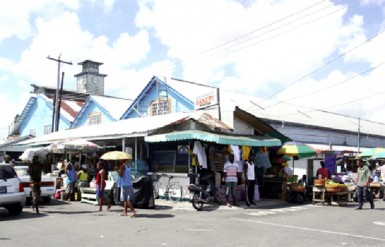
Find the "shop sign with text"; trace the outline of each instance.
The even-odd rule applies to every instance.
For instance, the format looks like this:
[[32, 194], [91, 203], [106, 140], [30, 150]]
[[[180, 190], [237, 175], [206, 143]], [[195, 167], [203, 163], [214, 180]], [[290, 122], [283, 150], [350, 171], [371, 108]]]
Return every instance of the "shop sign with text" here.
[[213, 90], [203, 95], [197, 97], [194, 103], [194, 108], [197, 109], [203, 108], [209, 106], [215, 105], [218, 103], [217, 90]]

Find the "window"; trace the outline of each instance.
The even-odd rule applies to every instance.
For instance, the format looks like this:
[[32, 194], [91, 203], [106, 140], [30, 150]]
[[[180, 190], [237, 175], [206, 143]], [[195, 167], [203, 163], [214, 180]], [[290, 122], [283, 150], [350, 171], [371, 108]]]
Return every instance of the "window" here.
[[159, 115], [163, 115], [169, 113], [170, 113], [170, 108], [169, 100], [159, 100], [159, 99], [151, 103], [151, 114], [152, 116]]
[[44, 125], [44, 134], [48, 134], [52, 132], [52, 125]]
[[101, 113], [99, 112], [93, 112], [95, 113], [91, 113], [88, 118], [88, 125], [96, 125], [101, 123]]
[[31, 136], [36, 137], [36, 130], [34, 129], [30, 129], [29, 134]]

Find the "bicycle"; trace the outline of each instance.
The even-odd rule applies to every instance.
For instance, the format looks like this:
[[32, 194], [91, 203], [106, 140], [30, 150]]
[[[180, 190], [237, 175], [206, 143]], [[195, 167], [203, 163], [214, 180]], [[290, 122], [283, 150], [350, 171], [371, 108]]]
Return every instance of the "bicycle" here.
[[179, 182], [174, 182], [170, 181], [175, 177], [170, 175], [164, 174], [159, 175], [157, 174], [153, 174], [153, 184], [154, 197], [159, 199], [159, 178], [162, 176], [168, 177], [168, 180], [166, 188], [164, 193], [164, 197], [173, 202], [178, 202], [181, 200], [182, 196], [182, 188], [179, 184]]
[[153, 191], [154, 199], [158, 199], [159, 197], [159, 185], [158, 185], [160, 177], [161, 177], [161, 175], [154, 173], [155, 174], [151, 174], [152, 183], [153, 185]]

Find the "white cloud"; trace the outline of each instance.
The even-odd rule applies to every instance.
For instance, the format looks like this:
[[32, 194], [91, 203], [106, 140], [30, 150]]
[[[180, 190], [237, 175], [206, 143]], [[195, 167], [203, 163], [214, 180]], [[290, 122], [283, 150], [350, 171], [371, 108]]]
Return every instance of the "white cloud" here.
[[[87, 59], [104, 63], [99, 72], [106, 74], [105, 92], [117, 96], [134, 98], [143, 88], [153, 75], [164, 76], [175, 76], [182, 79], [221, 86], [226, 89], [265, 97], [270, 93], [279, 91], [321, 66], [334, 57], [353, 48], [367, 39], [369, 35], [364, 28], [366, 19], [359, 14], [346, 18], [347, 11], [343, 5], [335, 5], [330, 1], [318, 1], [298, 0], [294, 6], [290, 0], [276, 1], [261, 0], [248, 2], [247, 8], [237, 1], [221, 0], [196, 0], [188, 1], [168, 0], [137, 1], [140, 7], [135, 19], [136, 27], [124, 30], [114, 36], [109, 36], [107, 29], [96, 34], [86, 27], [80, 13], [85, 7], [104, 8], [104, 14], [112, 13], [115, 0], [91, 0], [85, 1], [48, 0], [30, 1], [12, 1], [0, 10], [0, 41], [10, 37], [32, 40], [29, 46], [20, 54], [20, 61], [0, 57], [0, 68], [9, 75], [0, 77], [0, 85], [11, 92], [0, 94], [0, 103], [7, 104], [7, 109], [2, 110], [2, 115], [12, 117], [0, 119], [0, 129], [5, 129], [16, 113], [20, 113], [29, 97], [30, 83], [56, 87], [57, 64], [45, 57], [57, 58], [61, 54], [61, 59], [74, 62], [73, 66], [63, 65], [60, 70], [65, 71], [65, 89], [76, 89], [74, 75], [82, 69], [77, 63]], [[350, 100], [374, 94], [383, 90], [384, 66], [340, 85], [332, 86], [359, 72], [384, 62], [385, 35], [381, 35], [351, 52], [336, 62], [340, 66], [333, 69], [334, 63], [311, 76], [295, 83], [277, 96], [277, 100], [290, 99], [293, 103], [340, 112], [384, 122], [384, 94], [348, 105], [342, 105]], [[159, 46], [154, 44], [154, 40], [160, 41], [166, 57], [157, 57], [154, 62], [154, 53]], [[361, 3], [384, 5], [384, 1], [367, 1]], [[21, 90], [18, 97], [11, 96], [15, 90]], [[299, 11], [313, 5], [309, 10]], [[315, 90], [320, 90], [317, 94], [311, 94]], [[291, 99], [297, 95], [297, 101]], [[331, 87], [325, 91], [320, 89]]]

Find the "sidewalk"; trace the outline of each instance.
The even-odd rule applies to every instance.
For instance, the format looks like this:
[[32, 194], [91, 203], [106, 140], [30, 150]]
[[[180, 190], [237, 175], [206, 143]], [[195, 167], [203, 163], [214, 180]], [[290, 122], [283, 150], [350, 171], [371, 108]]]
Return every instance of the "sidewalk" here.
[[[279, 208], [291, 206], [295, 205], [278, 199], [274, 199], [262, 198], [258, 203], [257, 201], [257, 206], [253, 205], [249, 208], [260, 209]], [[172, 209], [187, 210], [195, 210], [192, 205], [191, 202], [187, 201], [176, 202], [176, 203], [163, 199], [156, 199], [155, 204], [157, 209], [158, 208], [167, 207], [171, 207]], [[247, 207], [245, 201], [241, 201], [239, 202], [240, 206], [238, 207], [234, 206], [230, 207], [228, 207], [224, 204], [223, 204], [218, 207], [218, 205], [214, 203], [212, 204], [206, 204], [205, 203], [204, 208], [210, 209], [223, 210], [246, 209], [250, 207]]]

